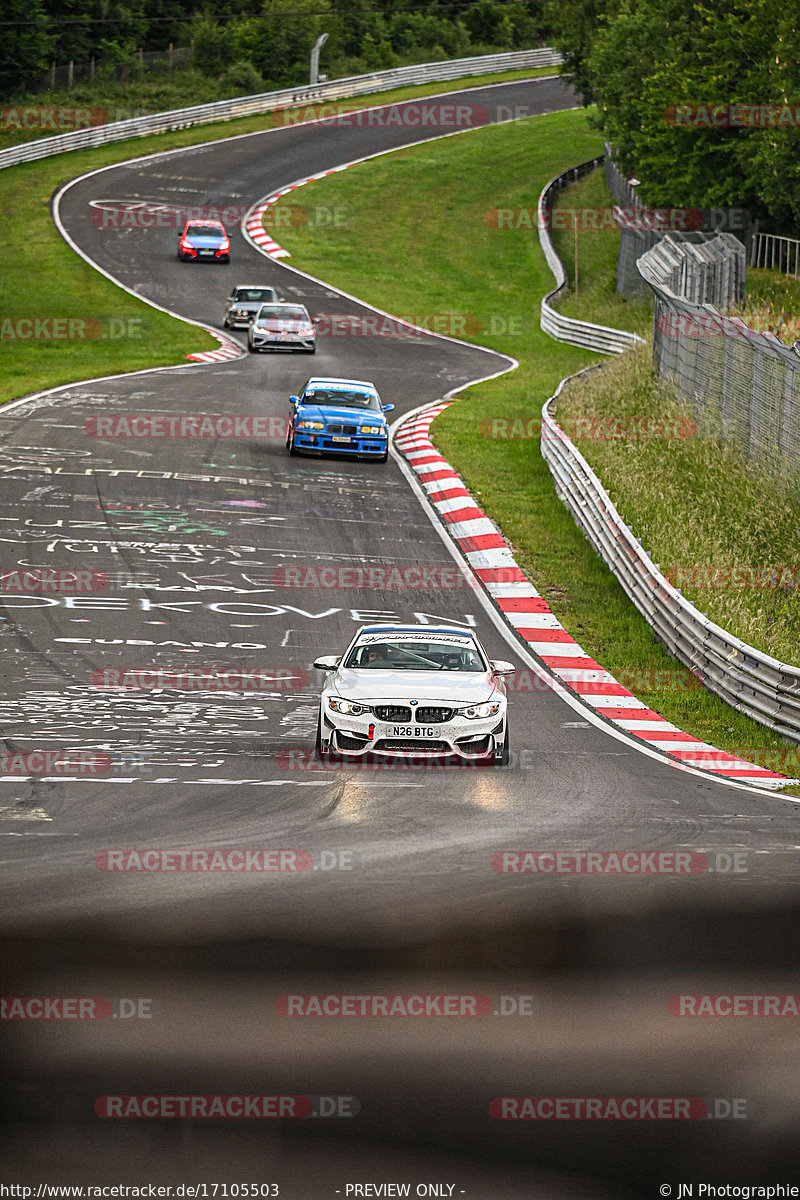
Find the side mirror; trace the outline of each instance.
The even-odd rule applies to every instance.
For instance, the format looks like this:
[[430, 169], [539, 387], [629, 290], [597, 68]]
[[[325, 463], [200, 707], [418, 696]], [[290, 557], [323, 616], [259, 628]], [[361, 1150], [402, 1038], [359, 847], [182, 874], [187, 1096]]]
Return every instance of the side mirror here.
[[314, 669], [329, 671], [335, 670], [338, 666], [340, 662], [340, 656], [332, 655], [325, 655], [316, 659], [313, 664]]
[[490, 660], [490, 665], [494, 673], [500, 675], [512, 674], [516, 671], [516, 667], [510, 662], [503, 660]]
[[390, 403], [382, 406], [384, 412], [389, 412], [394, 411], [395, 405]]
[[299, 398], [295, 395], [291, 395], [289, 398], [289, 403], [295, 406], [299, 405]]

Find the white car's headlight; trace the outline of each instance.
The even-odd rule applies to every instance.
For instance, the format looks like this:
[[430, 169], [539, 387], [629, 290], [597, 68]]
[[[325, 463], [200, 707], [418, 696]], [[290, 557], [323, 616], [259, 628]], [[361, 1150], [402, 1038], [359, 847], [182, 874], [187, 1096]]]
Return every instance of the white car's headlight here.
[[334, 711], [346, 715], [359, 715], [370, 712], [369, 707], [358, 703], [338, 698], [329, 697], [328, 702], [329, 707]]
[[472, 719], [484, 719], [495, 715], [500, 712], [502, 706], [500, 702], [485, 702], [480, 704], [469, 706], [460, 710], [461, 714], [466, 717]]
[[382, 426], [368, 426], [360, 426], [360, 433], [363, 435], [381, 435], [384, 431]]
[[321, 422], [309, 420], [300, 420], [297, 427], [301, 429], [307, 429], [320, 430], [324, 429], [324, 424]]

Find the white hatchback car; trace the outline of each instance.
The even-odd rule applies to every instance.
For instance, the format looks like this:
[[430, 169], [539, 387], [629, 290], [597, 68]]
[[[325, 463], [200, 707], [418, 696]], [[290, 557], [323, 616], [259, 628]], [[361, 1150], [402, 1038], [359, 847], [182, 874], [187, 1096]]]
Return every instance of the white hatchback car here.
[[251, 353], [267, 349], [292, 349], [314, 354], [316, 347], [316, 331], [311, 317], [304, 305], [288, 302], [264, 303], [252, 317], [248, 326], [248, 348]]
[[464, 627], [378, 624], [361, 626], [342, 657], [330, 655], [317, 658], [313, 667], [328, 672], [322, 691], [315, 748], [319, 757], [362, 757], [367, 754], [394, 757], [454, 757], [506, 765], [510, 755], [504, 675], [516, 670], [510, 662], [489, 660], [473, 631]]

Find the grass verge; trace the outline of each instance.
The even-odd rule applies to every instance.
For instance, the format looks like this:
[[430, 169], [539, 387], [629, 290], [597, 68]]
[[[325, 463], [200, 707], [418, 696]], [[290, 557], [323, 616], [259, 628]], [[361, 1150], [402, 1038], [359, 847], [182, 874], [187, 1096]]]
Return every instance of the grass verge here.
[[[70, 250], [54, 227], [49, 209], [50, 197], [61, 184], [89, 170], [144, 155], [271, 128], [275, 125], [271, 113], [239, 120], [199, 126], [182, 131], [147, 136], [90, 150], [75, 151], [0, 171], [0, 209], [9, 247], [17, 248], [4, 262], [4, 300], [0, 326], [0, 402], [61, 384], [123, 372], [181, 363], [187, 353], [213, 349], [219, 345], [211, 336], [163, 314], [115, 287]], [[550, 67], [537, 72], [516, 72], [397, 90], [341, 102], [353, 108], [386, 103], [491, 82], [554, 72]], [[27, 336], [35, 320], [62, 324], [39, 325], [39, 332], [56, 336]]]
[[[487, 215], [499, 207], [533, 206], [545, 181], [563, 170], [600, 152], [599, 142], [583, 111], [547, 115], [388, 155], [307, 186], [308, 201], [333, 208], [342, 205], [350, 218], [341, 228], [294, 228], [283, 237], [296, 265], [398, 315], [418, 318], [451, 313], [464, 319], [460, 336], [516, 356], [521, 367], [505, 377], [472, 387], [433, 424], [435, 441], [502, 529], [524, 570], [574, 637], [612, 672], [644, 681], [635, 692], [673, 722], [721, 748], [737, 752], [745, 748], [771, 764], [778, 762], [783, 741], [707, 692], [695, 689], [694, 679], [667, 654], [555, 496], [549, 471], [540, 454], [536, 423], [542, 404], [563, 376], [600, 357], [553, 341], [538, 329], [538, 305], [552, 282], [534, 229], [498, 229]], [[510, 430], [516, 420], [525, 437], [493, 437], [497, 428]], [[792, 773], [798, 764], [791, 764], [776, 768]]]
[[[611, 215], [614, 200], [606, 184], [603, 169], [597, 169], [584, 179], [565, 188], [556, 198], [551, 238], [568, 276], [568, 286], [555, 302], [558, 311], [567, 316], [630, 331], [645, 336], [652, 331], [653, 301], [647, 296], [642, 299], [628, 299], [616, 291], [616, 267], [621, 235]], [[576, 242], [578, 273], [576, 291]]]
[[[597, 372], [568, 384], [558, 401], [557, 418], [572, 435], [592, 428], [594, 437], [572, 437], [602, 479], [613, 500], [673, 584], [714, 621], [757, 648], [783, 662], [797, 661], [800, 640], [800, 605], [796, 602], [800, 580], [800, 489], [771, 474], [765, 464], [754, 465], [739, 448], [696, 425], [696, 411], [659, 380], [653, 368], [650, 348], [636, 348]], [[677, 437], [597, 437], [597, 433], [615, 425], [631, 431], [676, 430]]]

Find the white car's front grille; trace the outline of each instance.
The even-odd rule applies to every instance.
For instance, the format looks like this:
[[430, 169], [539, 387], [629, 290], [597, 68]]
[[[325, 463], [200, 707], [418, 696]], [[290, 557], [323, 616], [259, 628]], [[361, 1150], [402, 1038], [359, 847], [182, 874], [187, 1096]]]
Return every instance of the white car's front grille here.
[[415, 721], [428, 724], [440, 724], [449, 721], [453, 714], [453, 710], [447, 707], [427, 706], [416, 709]]
[[379, 720], [386, 722], [406, 722], [410, 721], [412, 716], [410, 707], [399, 705], [381, 705], [375, 707], [375, 713]]

